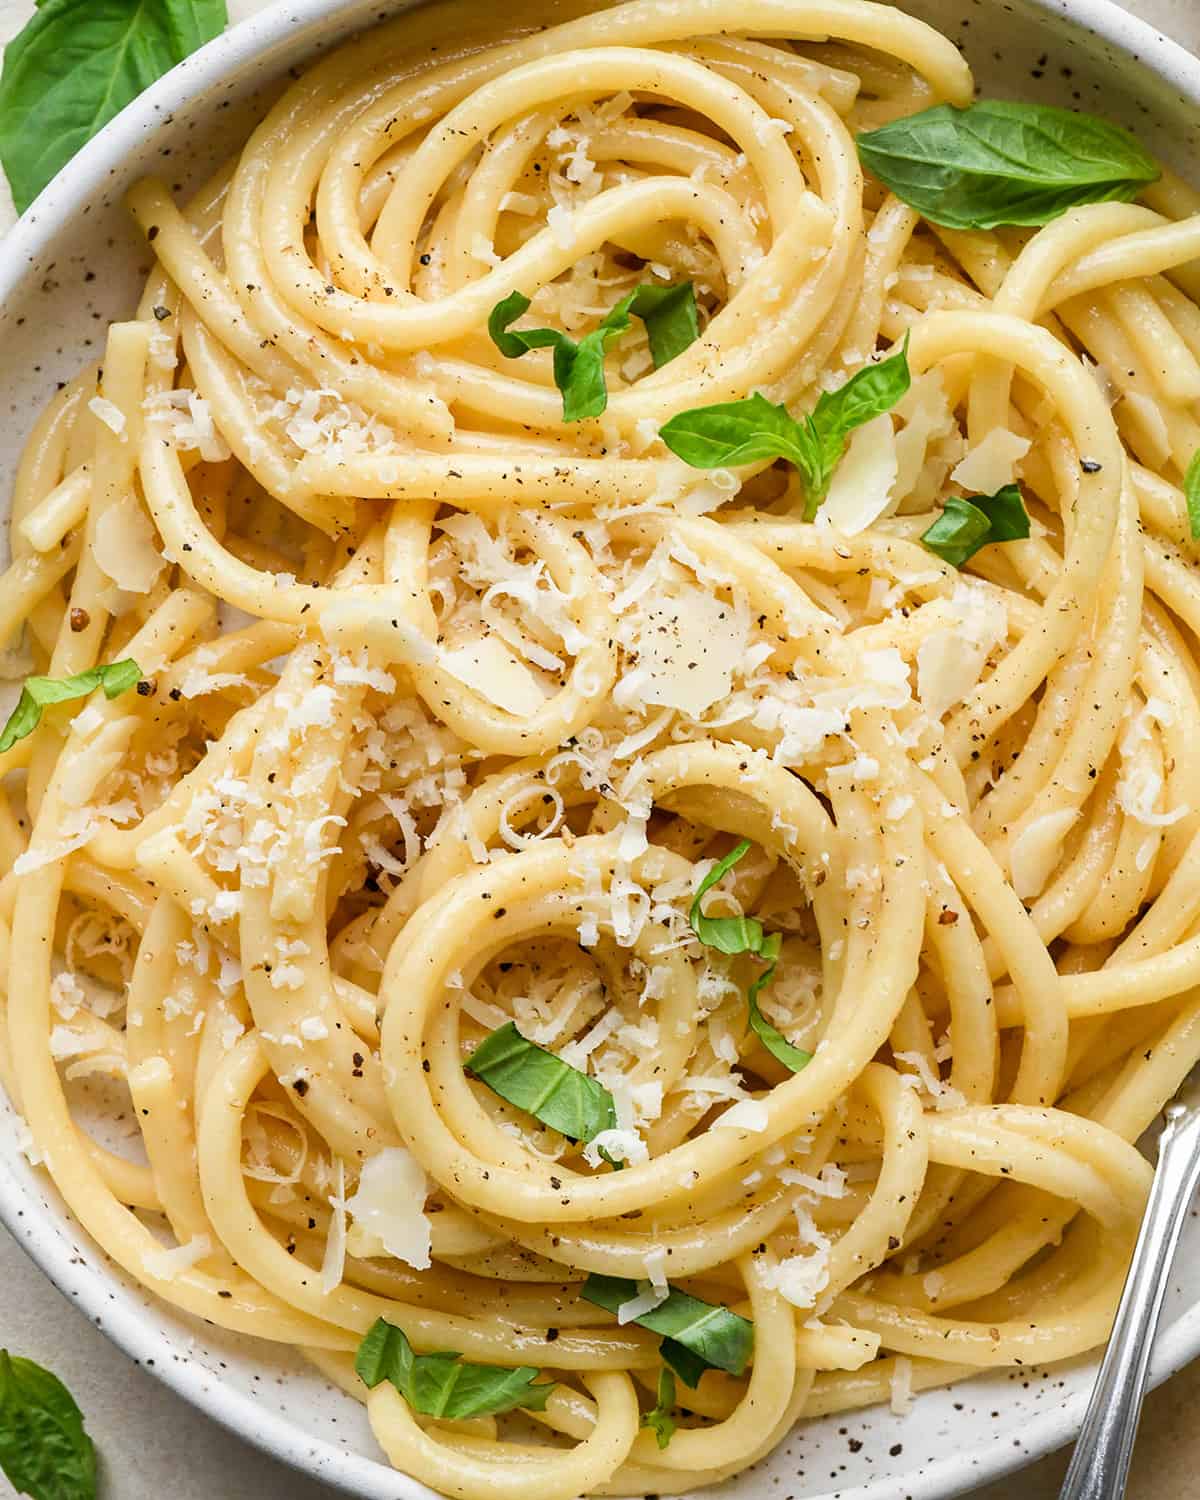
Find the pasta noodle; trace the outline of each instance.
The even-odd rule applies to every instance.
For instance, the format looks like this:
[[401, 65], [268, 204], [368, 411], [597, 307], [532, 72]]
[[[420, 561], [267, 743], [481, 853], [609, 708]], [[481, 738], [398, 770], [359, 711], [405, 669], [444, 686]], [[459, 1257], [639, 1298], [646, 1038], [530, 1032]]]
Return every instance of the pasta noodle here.
[[[106, 690], [33, 715], [0, 757], [0, 955], [7, 978], [0, 1075], [41, 1160], [78, 1221], [124, 1271], [179, 1309], [299, 1349], [365, 1408], [394, 1466], [461, 1500], [684, 1492], [735, 1473], [769, 1452], [798, 1420], [921, 1391], [991, 1367], [1068, 1359], [1106, 1338], [1151, 1175], [1134, 1144], [1200, 1054], [1200, 591], [1183, 477], [1200, 442], [1200, 197], [1168, 174], [1131, 201], [1076, 206], [1039, 227], [958, 230], [932, 224], [861, 168], [854, 136], [940, 103], [969, 104], [974, 83], [956, 47], [897, 8], [857, 0], [632, 0], [541, 27], [532, 2], [505, 20], [423, 7], [356, 39], [292, 82], [237, 156], [182, 207], [153, 179], [128, 195], [156, 261], [134, 317], [110, 326], [102, 361], [56, 395], [32, 434], [16, 479], [0, 629], [30, 672]], [[678, 414], [762, 395], [797, 412], [902, 358], [910, 384], [851, 437], [814, 514], [799, 460], [696, 467], [659, 434]], [[442, 1351], [537, 1382], [522, 1414], [426, 1408], [398, 1378], [363, 1380], [365, 1343], [398, 1330], [417, 1357]], [[664, 1318], [683, 1292], [754, 1341], [748, 1363], [709, 1358], [663, 1398]], [[1019, 486], [1029, 531], [954, 564], [930, 542], [960, 501]], [[81, 1089], [132, 1112], [144, 1155], [121, 1152], [86, 1129]], [[660, 360], [661, 312], [686, 281], [695, 333]], [[593, 414], [566, 420], [566, 368], [595, 396]], [[97, 668], [124, 661], [139, 684], [110, 698]], [[617, 1317], [597, 1296], [621, 1277]]]

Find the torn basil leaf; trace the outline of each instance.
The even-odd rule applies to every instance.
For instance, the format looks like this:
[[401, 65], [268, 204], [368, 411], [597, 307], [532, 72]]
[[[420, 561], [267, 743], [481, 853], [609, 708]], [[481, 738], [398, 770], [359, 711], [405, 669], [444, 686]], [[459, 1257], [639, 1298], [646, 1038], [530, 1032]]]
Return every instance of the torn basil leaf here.
[[811, 521], [827, 495], [833, 474], [845, 451], [850, 434], [865, 423], [891, 410], [910, 388], [911, 376], [907, 355], [909, 336], [896, 354], [858, 370], [838, 391], [822, 393], [811, 413], [795, 420], [783, 404], [775, 405], [758, 391], [745, 400], [691, 409], [675, 415], [659, 431], [668, 448], [690, 466], [705, 469], [739, 465], [781, 458], [793, 464], [799, 473], [805, 493], [804, 519]]
[[541, 1371], [525, 1365], [514, 1369], [470, 1363], [451, 1351], [417, 1356], [402, 1330], [379, 1318], [359, 1345], [354, 1368], [364, 1383], [371, 1389], [387, 1379], [415, 1411], [449, 1421], [498, 1414], [517, 1409], [543, 1410], [555, 1383], [534, 1383]]
[[1128, 201], [1161, 175], [1158, 166], [1130, 133], [1111, 123], [1081, 112], [1015, 101], [979, 100], [962, 110], [943, 103], [856, 137], [861, 161], [897, 196], [933, 223], [953, 229], [992, 229], [1003, 225], [1040, 226], [1075, 206], [1108, 201]]
[[564, 421], [576, 421], [600, 416], [608, 404], [603, 362], [609, 345], [630, 328], [631, 316], [638, 316], [646, 325], [652, 359], [656, 369], [669, 362], [698, 337], [698, 319], [692, 282], [669, 286], [641, 285], [617, 303], [597, 327], [577, 342], [559, 329], [512, 329], [509, 325], [528, 310], [531, 300], [516, 290], [493, 308], [488, 320], [489, 335], [505, 358], [518, 358], [533, 349], [552, 348], [554, 381], [562, 396]]
[[672, 1414], [676, 1401], [675, 1375], [669, 1367], [664, 1366], [660, 1371], [657, 1386], [655, 1407], [642, 1415], [640, 1425], [653, 1431], [660, 1451], [666, 1449], [676, 1429], [676, 1423]]
[[761, 954], [764, 941], [763, 925], [755, 918], [742, 916], [709, 917], [703, 914], [702, 906], [703, 898], [746, 854], [751, 847], [750, 841], [743, 840], [713, 866], [698, 886], [689, 911], [689, 922], [693, 931], [702, 943], [728, 955], [736, 955], [746, 953]]
[[[702, 1301], [676, 1289], [671, 1289], [665, 1301], [635, 1319], [638, 1324], [664, 1336], [663, 1357], [688, 1384], [694, 1386], [705, 1368], [716, 1368], [741, 1376], [753, 1350], [753, 1323], [726, 1308]], [[624, 1278], [592, 1274], [587, 1279], [580, 1293], [584, 1299], [614, 1314], [638, 1294], [638, 1282]]]
[[921, 536], [922, 544], [955, 568], [960, 568], [983, 547], [992, 543], [1027, 538], [1030, 533], [1029, 517], [1018, 484], [1003, 486], [994, 496], [952, 497], [946, 500], [942, 514]]
[[1196, 451], [1186, 471], [1184, 482], [1184, 492], [1187, 508], [1190, 534], [1193, 540], [1200, 540], [1200, 450]]
[[524, 1038], [511, 1021], [488, 1035], [463, 1066], [498, 1095], [574, 1141], [590, 1141], [601, 1132], [616, 1128], [617, 1120], [613, 1097], [599, 1082]]
[[16, 1491], [35, 1500], [94, 1500], [96, 1493], [96, 1463], [94, 1445], [84, 1428], [82, 1415], [70, 1392], [55, 1375], [34, 1362], [0, 1349], [0, 1468]]
[[46, 706], [85, 697], [99, 687], [103, 689], [107, 698], [113, 699], [135, 685], [142, 677], [141, 669], [133, 659], [124, 659], [117, 662], [92, 668], [68, 678], [33, 676], [26, 679], [17, 704], [0, 733], [0, 754], [36, 730]]
[[770, 961], [768, 966], [748, 987], [749, 1026], [769, 1053], [793, 1073], [800, 1071], [812, 1060], [813, 1054], [794, 1046], [764, 1017], [759, 1007], [758, 996], [773, 977], [781, 941], [780, 934], [774, 933], [765, 943], [759, 956]]

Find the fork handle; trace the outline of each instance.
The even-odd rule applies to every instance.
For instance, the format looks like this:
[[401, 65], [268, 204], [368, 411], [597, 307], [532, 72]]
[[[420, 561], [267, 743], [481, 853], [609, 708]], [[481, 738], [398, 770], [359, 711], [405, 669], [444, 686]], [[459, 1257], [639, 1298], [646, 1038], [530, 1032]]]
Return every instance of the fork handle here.
[[1200, 1117], [1175, 1106], [1168, 1109], [1150, 1196], [1107, 1347], [1059, 1500], [1119, 1500], [1123, 1496], [1144, 1396], [1148, 1366], [1171, 1265], [1194, 1192], [1200, 1179]]

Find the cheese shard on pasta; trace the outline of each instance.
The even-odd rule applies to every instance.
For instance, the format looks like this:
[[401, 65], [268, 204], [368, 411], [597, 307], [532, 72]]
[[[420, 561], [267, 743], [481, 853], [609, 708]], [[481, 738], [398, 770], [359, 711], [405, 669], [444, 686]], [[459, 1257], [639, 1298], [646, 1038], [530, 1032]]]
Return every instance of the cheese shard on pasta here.
[[427, 1269], [431, 1263], [431, 1221], [423, 1209], [429, 1186], [424, 1170], [405, 1147], [386, 1147], [364, 1164], [356, 1191], [345, 1205], [352, 1221], [346, 1240], [348, 1252], [360, 1258], [388, 1255], [405, 1262], [416, 1269]]
[[620, 705], [638, 703], [672, 708], [696, 717], [730, 694], [734, 674], [744, 659], [747, 644], [746, 627], [726, 601], [697, 587], [683, 586], [676, 591], [643, 601], [636, 641], [637, 663], [622, 679], [614, 695]]
[[130, 593], [149, 593], [166, 564], [161, 554], [153, 525], [142, 506], [133, 495], [127, 494], [106, 507], [95, 520], [94, 555], [104, 573], [120, 588]]
[[950, 623], [932, 631], [917, 650], [917, 691], [926, 713], [939, 720], [952, 708], [961, 703], [978, 684], [989, 655], [1006, 637], [1008, 628], [1007, 610], [998, 593], [985, 585], [963, 578], [957, 583], [949, 604]]
[[825, 502], [818, 514], [843, 534], [852, 535], [862, 532], [889, 509], [892, 502], [898, 471], [896, 439], [891, 414], [884, 413], [856, 430], [848, 444], [845, 455], [835, 471]]
[[530, 717], [544, 705], [547, 695], [538, 680], [495, 635], [488, 634], [466, 645], [444, 651], [441, 660], [446, 670], [497, 707], [520, 717]]
[[990, 495], [1016, 480], [1016, 463], [1027, 454], [1031, 446], [1029, 441], [1006, 428], [995, 428], [969, 450], [965, 457], [952, 471], [951, 478], [969, 492]]

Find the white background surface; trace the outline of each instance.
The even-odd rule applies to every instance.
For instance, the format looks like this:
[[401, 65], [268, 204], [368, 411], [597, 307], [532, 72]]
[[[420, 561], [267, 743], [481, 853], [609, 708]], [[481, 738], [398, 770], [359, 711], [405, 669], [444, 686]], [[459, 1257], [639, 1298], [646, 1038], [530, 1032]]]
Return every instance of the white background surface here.
[[[269, 1460], [199, 1414], [121, 1354], [57, 1292], [0, 1227], [0, 1344], [48, 1365], [67, 1383], [79, 1402], [100, 1454], [103, 1500], [332, 1500], [333, 1491]], [[1200, 1366], [1200, 1362], [1173, 1378], [1149, 1399], [1130, 1488], [1130, 1500], [1200, 1500]], [[977, 1492], [975, 1500], [1054, 1500], [1065, 1468], [1065, 1455], [1055, 1455], [1011, 1479]], [[1129, 0], [1128, 7], [1200, 53], [1200, 0]], [[14, 34], [33, 10], [28, 0], [0, 0], [0, 42]], [[277, 0], [230, 0], [230, 12], [236, 19]], [[7, 189], [0, 182], [0, 233], [12, 221]], [[0, 1476], [0, 1497], [14, 1493]]]

